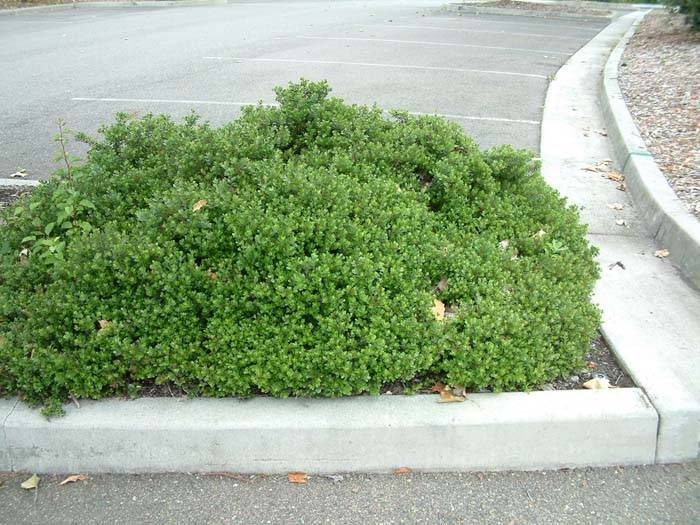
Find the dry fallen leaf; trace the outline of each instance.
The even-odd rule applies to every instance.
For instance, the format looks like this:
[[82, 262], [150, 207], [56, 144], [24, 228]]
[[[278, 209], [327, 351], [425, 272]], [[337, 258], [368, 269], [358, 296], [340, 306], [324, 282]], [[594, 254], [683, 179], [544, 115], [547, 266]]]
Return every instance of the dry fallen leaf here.
[[69, 476], [59, 483], [59, 485], [64, 485], [69, 483], [73, 483], [79, 481], [86, 481], [90, 478], [86, 475], [82, 474], [76, 474], [78, 475], [73, 475]]
[[610, 383], [608, 379], [603, 377], [596, 377], [582, 384], [583, 388], [590, 389], [606, 389], [610, 388]]
[[608, 179], [619, 183], [624, 181], [625, 179], [624, 175], [619, 172], [614, 170], [611, 170], [604, 173], [603, 176]]
[[209, 278], [213, 280], [217, 280], [218, 278], [218, 274], [210, 269], [208, 269], [207, 274]]
[[626, 184], [623, 182], [616, 187], [617, 190], [622, 191], [626, 191]]
[[405, 475], [410, 473], [413, 471], [408, 467], [399, 467], [394, 470], [394, 474], [397, 475]]
[[534, 238], [541, 239], [546, 233], [544, 230], [540, 229], [537, 233], [533, 235]]
[[608, 204], [608, 207], [614, 210], [623, 210], [624, 206], [624, 204], [615, 202], [617, 203]]
[[445, 315], [445, 306], [443, 302], [437, 299], [434, 300], [434, 305], [432, 309], [434, 315], [436, 320], [440, 321], [444, 319]]
[[26, 169], [21, 169], [15, 172], [10, 175], [11, 178], [23, 178], [27, 176], [28, 175]]
[[670, 254], [670, 252], [666, 249], [660, 249], [662, 250], [658, 250], [654, 253], [655, 257], [662, 258], [668, 257]]
[[36, 474], [34, 474], [29, 478], [20, 484], [21, 488], [28, 490], [32, 489], [36, 489], [39, 485], [40, 479]]
[[306, 484], [308, 480], [308, 475], [303, 472], [289, 472], [288, 475], [288, 482], [296, 484]]
[[597, 368], [597, 364], [596, 363], [592, 361], [588, 361], [587, 366], [588, 369], [593, 369]]
[[100, 332], [108, 328], [112, 324], [111, 322], [104, 319], [100, 319], [98, 322], [98, 323], [100, 327], [98, 331], [99, 332]]
[[510, 240], [506, 239], [499, 242], [499, 247], [504, 250], [508, 248], [509, 245], [509, 241]]
[[442, 292], [443, 291], [447, 288], [447, 284], [448, 284], [447, 278], [443, 277], [443, 279], [442, 277], [436, 286], [437, 287], [435, 287], [438, 292]]
[[627, 224], [625, 220], [623, 219], [618, 219], [614, 222], [618, 225], [621, 226], [626, 226]]
[[444, 403], [461, 402], [465, 401], [466, 398], [463, 396], [454, 395], [447, 387], [440, 392], [440, 398], [437, 403]]
[[192, 212], [196, 212], [205, 206], [209, 202], [205, 199], [202, 199], [198, 201], [192, 206]]

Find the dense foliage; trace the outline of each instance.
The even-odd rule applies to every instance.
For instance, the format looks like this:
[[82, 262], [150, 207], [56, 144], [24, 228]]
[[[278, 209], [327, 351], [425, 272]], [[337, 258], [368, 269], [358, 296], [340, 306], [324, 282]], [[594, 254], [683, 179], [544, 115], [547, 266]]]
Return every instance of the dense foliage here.
[[[0, 389], [34, 402], [57, 403], [69, 396], [93, 398], [136, 392], [144, 383], [175, 383], [195, 395], [337, 396], [379, 391], [381, 384], [429, 375], [470, 389], [523, 390], [570, 371], [580, 363], [598, 324], [598, 310], [588, 302], [598, 270], [576, 211], [545, 184], [530, 153], [505, 146], [482, 152], [456, 125], [437, 118], [395, 112], [387, 119], [379, 109], [349, 105], [328, 96], [328, 85], [303, 81], [276, 92], [280, 107], [247, 107], [239, 119], [216, 130], [192, 117], [179, 124], [164, 116], [131, 117], [122, 114], [94, 140], [85, 163], [68, 167], [3, 213], [0, 240]], [[447, 305], [446, 318], [438, 320], [432, 310], [436, 299]]]
[[700, 0], [667, 0], [668, 5], [677, 8], [679, 12], [685, 15], [685, 19], [688, 24], [690, 24], [691, 28], [695, 30], [700, 30]]

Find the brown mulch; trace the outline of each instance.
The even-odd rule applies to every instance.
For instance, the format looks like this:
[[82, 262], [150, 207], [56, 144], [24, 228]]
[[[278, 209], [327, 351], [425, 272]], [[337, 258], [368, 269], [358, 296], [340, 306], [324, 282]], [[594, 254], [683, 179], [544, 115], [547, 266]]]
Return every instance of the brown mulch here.
[[684, 23], [682, 15], [666, 12], [655, 11], [646, 16], [625, 50], [619, 73], [620, 86], [628, 106], [648, 148], [678, 196], [688, 207], [691, 212], [700, 218], [700, 33], [690, 31]]
[[0, 0], [0, 9], [13, 9], [54, 5], [70, 5], [85, 2], [95, 1], [117, 3], [123, 3], [131, 1], [129, 0]]
[[15, 187], [5, 186], [0, 186], [0, 209], [4, 208], [17, 199], [22, 195], [27, 192], [31, 191], [32, 187], [22, 186]]
[[516, 9], [527, 11], [537, 11], [566, 14], [582, 14], [592, 16], [599, 16], [603, 17], [612, 14], [607, 10], [593, 9], [584, 5], [562, 4], [549, 4], [525, 2], [520, 2], [516, 0], [496, 0], [490, 2], [470, 4], [465, 4], [466, 6], [475, 7], [482, 7]]

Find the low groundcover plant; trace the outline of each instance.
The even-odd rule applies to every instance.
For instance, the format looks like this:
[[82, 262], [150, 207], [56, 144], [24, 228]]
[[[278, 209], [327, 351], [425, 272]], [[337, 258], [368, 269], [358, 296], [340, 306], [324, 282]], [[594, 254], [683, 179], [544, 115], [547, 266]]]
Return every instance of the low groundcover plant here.
[[426, 376], [471, 390], [490, 388], [496, 391], [528, 389], [578, 368], [599, 323], [598, 309], [589, 302], [598, 269], [576, 211], [545, 183], [530, 153], [503, 145], [484, 152], [456, 125], [441, 119], [348, 104], [329, 96], [328, 84], [303, 81], [276, 90], [279, 107], [247, 106], [237, 120], [215, 129], [193, 116], [178, 124], [166, 116], [129, 117], [123, 113], [95, 139], [82, 137], [91, 147], [84, 164], [67, 167], [2, 213], [0, 224], [0, 390], [59, 412], [62, 400], [137, 393], [142, 384], [176, 384], [194, 396], [340, 396], [379, 391], [383, 384]]

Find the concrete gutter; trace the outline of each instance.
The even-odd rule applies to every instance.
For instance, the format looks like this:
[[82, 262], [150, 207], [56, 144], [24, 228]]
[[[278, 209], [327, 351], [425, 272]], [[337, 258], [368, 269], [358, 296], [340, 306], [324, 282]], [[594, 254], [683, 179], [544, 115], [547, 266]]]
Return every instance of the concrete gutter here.
[[334, 399], [207, 399], [143, 398], [132, 401], [81, 402], [81, 409], [69, 405], [66, 416], [48, 421], [36, 411], [12, 400], [0, 400], [0, 413], [8, 413], [2, 429], [6, 440], [0, 452], [0, 470], [60, 473], [85, 472], [232, 471], [246, 473], [281, 473], [298, 470], [310, 473], [357, 472], [385, 472], [403, 466], [422, 471], [530, 469], [653, 463], [656, 449], [657, 414], [640, 388], [595, 391], [582, 390], [470, 395], [464, 403], [439, 404], [436, 395], [358, 397]]
[[[603, 310], [602, 332], [623, 366], [649, 397], [660, 417], [656, 462], [675, 462], [697, 457], [700, 431], [700, 325], [697, 314], [700, 310], [700, 293], [689, 285], [669, 263], [653, 256], [655, 248], [642, 223], [648, 209], [634, 198], [634, 191], [620, 192], [612, 182], [583, 168], [610, 156], [629, 136], [615, 137], [616, 131], [608, 127], [608, 138], [591, 130], [605, 128], [605, 107], [601, 108], [598, 85], [610, 52], [644, 13], [635, 13], [618, 18], [572, 57], [558, 72], [548, 90], [543, 116], [541, 150], [544, 178], [579, 208], [582, 220], [589, 225], [589, 240], [599, 248], [602, 276], [597, 284], [594, 299]], [[623, 203], [624, 211], [613, 211], [608, 205], [615, 202]], [[621, 228], [615, 221], [624, 218], [627, 225]], [[630, 202], [627, 193], [631, 193], [634, 203]]]
[[621, 167], [626, 178], [627, 188], [645, 222], [650, 233], [660, 247], [669, 250], [671, 259], [697, 288], [700, 288], [700, 221], [694, 217], [676, 195], [648, 150], [635, 123], [626, 105], [617, 81], [619, 67], [626, 44], [630, 40], [642, 18], [638, 17], [615, 48], [607, 62], [600, 83], [600, 96], [609, 135], [613, 143], [614, 158]]

